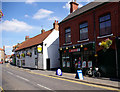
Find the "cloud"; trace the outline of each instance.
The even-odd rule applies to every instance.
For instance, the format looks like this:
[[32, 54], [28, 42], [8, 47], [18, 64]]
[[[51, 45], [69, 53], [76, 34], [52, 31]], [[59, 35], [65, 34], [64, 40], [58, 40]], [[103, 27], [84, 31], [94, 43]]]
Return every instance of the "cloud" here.
[[71, 0], [67, 2], [63, 7], [64, 8], [69, 10], [70, 8], [70, 4]]
[[[65, 9], [71, 10], [70, 9], [70, 4], [71, 0], [67, 2], [63, 7]], [[87, 3], [92, 1], [94, 0], [83, 0], [81, 1], [77, 1], [80, 2], [87, 2]], [[79, 3], [78, 2], [79, 6], [78, 5], [79, 8], [83, 6], [83, 4]]]
[[40, 9], [33, 15], [33, 19], [42, 19], [47, 17], [51, 14], [55, 12], [44, 9]]
[[14, 47], [12, 46], [6, 46], [4, 47], [8, 49]]
[[2, 29], [3, 32], [3, 30], [6, 31], [15, 32], [19, 32], [24, 31], [22, 32], [27, 31], [28, 31], [32, 29], [33, 27], [22, 21], [18, 21], [17, 19], [12, 19], [11, 21], [7, 20], [6, 20], [2, 23], [0, 25]]
[[26, 15], [23, 16], [27, 18], [30, 16], [26, 14]]
[[6, 47], [5, 45], [5, 52], [7, 55], [11, 55], [13, 46], [11, 46], [7, 45]]
[[52, 17], [47, 20], [59, 20], [59, 18], [57, 17]]
[[26, 0], [25, 3], [28, 4], [32, 4], [36, 1], [34, 0]]
[[78, 8], [79, 6], [79, 8], [83, 6], [83, 4], [79, 4]]

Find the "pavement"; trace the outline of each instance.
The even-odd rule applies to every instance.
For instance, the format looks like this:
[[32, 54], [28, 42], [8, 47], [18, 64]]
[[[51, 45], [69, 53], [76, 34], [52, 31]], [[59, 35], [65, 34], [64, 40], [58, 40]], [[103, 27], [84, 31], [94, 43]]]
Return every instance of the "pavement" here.
[[11, 66], [25, 71], [36, 73], [41, 74], [42, 74], [50, 76], [58, 77], [71, 80], [79, 81], [85, 83], [99, 85], [109, 87], [116, 88], [120, 89], [120, 80], [116, 79], [106, 78], [99, 78], [93, 77], [95, 78], [91, 77], [85, 77], [84, 75], [84, 80], [80, 80], [75, 78], [76, 74], [74, 73], [68, 73], [62, 72], [62, 76], [60, 76], [56, 75], [56, 71], [48, 70], [38, 70], [34, 69], [36, 70], [25, 68], [19, 68], [16, 66]]

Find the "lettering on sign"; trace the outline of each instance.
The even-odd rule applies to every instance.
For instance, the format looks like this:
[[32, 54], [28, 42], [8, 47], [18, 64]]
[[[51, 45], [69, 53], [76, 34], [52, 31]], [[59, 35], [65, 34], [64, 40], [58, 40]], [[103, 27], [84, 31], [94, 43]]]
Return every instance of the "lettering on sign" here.
[[79, 49], [73, 49], [69, 50], [69, 52], [77, 52], [81, 50]]

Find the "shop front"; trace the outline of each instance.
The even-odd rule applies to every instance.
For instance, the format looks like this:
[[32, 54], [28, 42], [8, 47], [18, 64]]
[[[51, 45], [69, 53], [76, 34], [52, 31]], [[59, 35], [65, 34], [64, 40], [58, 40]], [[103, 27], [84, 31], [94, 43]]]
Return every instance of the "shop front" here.
[[81, 44], [75, 46], [71, 46], [67, 47], [67, 46], [63, 48], [60, 50], [61, 54], [61, 67], [62, 71], [67, 72], [71, 72], [75, 73], [78, 69], [82, 69], [83, 71], [83, 72], [88, 68], [92, 67], [96, 64], [93, 63], [95, 62], [94, 57], [95, 54], [94, 43], [87, 43], [83, 45]]

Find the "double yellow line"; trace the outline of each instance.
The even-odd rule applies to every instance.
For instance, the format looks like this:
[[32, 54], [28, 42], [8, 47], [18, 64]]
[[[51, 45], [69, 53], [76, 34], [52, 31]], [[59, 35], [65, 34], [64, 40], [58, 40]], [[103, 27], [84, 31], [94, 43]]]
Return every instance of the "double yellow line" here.
[[[84, 83], [79, 81], [71, 80], [62, 78], [55, 76], [57, 77], [48, 75], [32, 72], [30, 71], [25, 71], [32, 74], [39, 75], [51, 78], [62, 80], [70, 82], [84, 85], [89, 86], [90, 86], [103, 89], [111, 90], [120, 92], [120, 90], [116, 88], [107, 87], [99, 85], [92, 84]], [[7, 67], [8, 67], [8, 66], [7, 65]], [[19, 69], [18, 68], [18, 70], [19, 70]]]
[[107, 87], [98, 85], [85, 83], [78, 81], [71, 80], [67, 79], [65, 79], [58, 77], [51, 76], [38, 73], [33, 72], [29, 72], [29, 73], [43, 76], [56, 79], [62, 80], [70, 82], [84, 85], [88, 86], [92, 86], [93, 87], [105, 89], [109, 90], [118, 91], [120, 92], [120, 90], [116, 88]]

